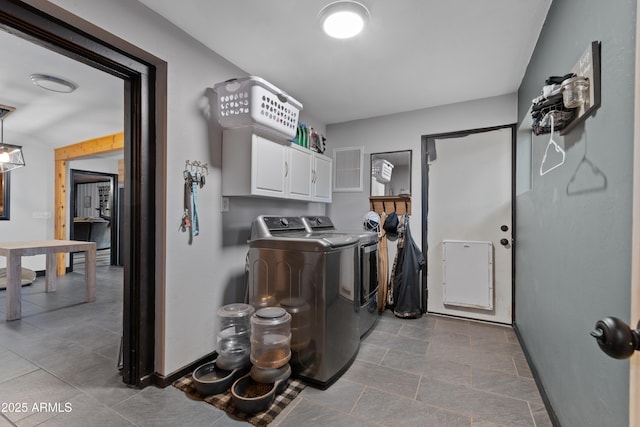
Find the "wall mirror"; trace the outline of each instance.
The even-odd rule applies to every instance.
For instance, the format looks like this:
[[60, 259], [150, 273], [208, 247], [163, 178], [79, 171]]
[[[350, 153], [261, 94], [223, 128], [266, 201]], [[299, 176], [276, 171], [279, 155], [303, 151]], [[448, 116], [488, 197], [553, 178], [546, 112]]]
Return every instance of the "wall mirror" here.
[[10, 177], [9, 173], [0, 173], [0, 220], [10, 220], [9, 210], [10, 194], [9, 196], [10, 184]]
[[404, 151], [399, 151], [376, 153], [371, 153], [371, 185], [370, 196], [386, 196], [411, 195], [411, 168], [412, 150], [406, 150]]

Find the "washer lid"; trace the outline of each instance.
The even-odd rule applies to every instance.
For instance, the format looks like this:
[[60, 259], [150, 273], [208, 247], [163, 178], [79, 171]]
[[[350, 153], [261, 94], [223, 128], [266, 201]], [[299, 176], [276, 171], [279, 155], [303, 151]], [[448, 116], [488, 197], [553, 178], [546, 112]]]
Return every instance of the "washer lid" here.
[[317, 230], [309, 233], [309, 237], [326, 238], [332, 238], [348, 236], [363, 244], [367, 244], [376, 243], [378, 239], [377, 232], [369, 231], [357, 231], [359, 230], [351, 231], [321, 231]]
[[327, 243], [331, 248], [341, 247], [351, 245], [359, 242], [359, 236], [345, 233], [337, 233], [327, 232], [328, 233], [319, 232], [308, 234], [308, 239], [319, 239]]

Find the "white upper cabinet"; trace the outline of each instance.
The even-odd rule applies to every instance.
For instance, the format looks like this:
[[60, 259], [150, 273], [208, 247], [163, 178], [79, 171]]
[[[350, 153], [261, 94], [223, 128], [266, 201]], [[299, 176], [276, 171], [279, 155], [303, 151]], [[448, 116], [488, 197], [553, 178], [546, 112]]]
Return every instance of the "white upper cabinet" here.
[[256, 135], [252, 135], [251, 142], [252, 149], [251, 156], [251, 194], [257, 195], [283, 197], [287, 193], [287, 147]]
[[222, 196], [260, 196], [331, 203], [332, 159], [296, 145], [284, 145], [255, 134], [252, 128], [224, 129], [222, 153]]
[[287, 150], [289, 155], [286, 165], [288, 172], [287, 180], [289, 185], [288, 190], [288, 194], [289, 198], [301, 200], [311, 200], [312, 194], [312, 152], [296, 145], [290, 145]]
[[252, 133], [250, 129], [232, 129], [223, 131], [222, 166], [222, 196], [247, 196], [286, 197], [286, 163], [287, 147], [256, 135]]
[[313, 153], [312, 184], [313, 191], [312, 194], [312, 200], [315, 201], [329, 203], [332, 201], [332, 159], [328, 157], [315, 153]]

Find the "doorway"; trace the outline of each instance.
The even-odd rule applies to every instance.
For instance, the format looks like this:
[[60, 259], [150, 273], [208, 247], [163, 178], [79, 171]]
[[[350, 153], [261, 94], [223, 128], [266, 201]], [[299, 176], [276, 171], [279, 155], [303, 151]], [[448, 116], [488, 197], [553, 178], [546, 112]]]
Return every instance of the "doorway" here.
[[[157, 121], [155, 117], [164, 117], [167, 68], [165, 62], [48, 2], [38, 2], [36, 9], [21, 1], [6, 1], [0, 11], [0, 29], [122, 79], [124, 83], [124, 131], [125, 137], [124, 166], [126, 173], [124, 204], [124, 232], [126, 253], [124, 257], [123, 358], [122, 382], [140, 387], [150, 384], [154, 375], [155, 291], [156, 275], [163, 276], [156, 268], [156, 191], [164, 197], [164, 188], [156, 186], [155, 165], [164, 159], [165, 124]], [[163, 232], [159, 232], [160, 241], [164, 241]]]
[[[97, 257], [97, 265], [117, 265], [118, 255], [121, 251], [118, 238], [120, 225], [119, 216], [119, 204], [117, 186], [118, 178], [117, 174], [82, 170], [70, 169], [70, 205], [68, 222], [71, 226], [69, 232], [71, 240], [89, 241], [96, 243]], [[70, 253], [69, 270], [73, 272], [74, 261], [79, 254], [84, 260], [84, 254]]]
[[514, 257], [513, 243], [514, 215], [513, 204], [514, 190], [515, 124], [498, 127], [423, 136], [423, 209], [425, 220], [423, 236], [423, 248], [429, 248], [427, 259], [427, 312], [442, 314], [512, 325], [514, 317], [513, 297]]

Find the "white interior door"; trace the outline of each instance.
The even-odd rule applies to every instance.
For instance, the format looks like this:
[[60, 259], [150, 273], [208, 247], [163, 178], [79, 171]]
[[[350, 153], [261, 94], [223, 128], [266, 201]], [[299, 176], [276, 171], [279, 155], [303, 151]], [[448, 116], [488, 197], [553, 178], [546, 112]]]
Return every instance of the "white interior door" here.
[[[435, 139], [436, 158], [429, 165], [429, 175], [427, 233], [429, 251], [427, 257], [428, 270], [427, 283], [429, 295], [427, 308], [429, 312], [453, 315], [508, 324], [512, 322], [512, 129], [508, 127], [459, 137]], [[476, 287], [492, 287], [494, 303], [480, 308], [471, 301], [464, 302], [464, 294], [453, 303], [446, 303], [446, 278], [444, 274], [443, 241], [482, 242], [492, 248], [493, 256], [488, 258], [487, 267], [493, 272], [492, 283], [475, 279], [473, 274], [461, 275], [468, 280], [455, 286], [468, 286], [469, 295], [478, 294]], [[466, 269], [464, 261], [459, 268]]]

